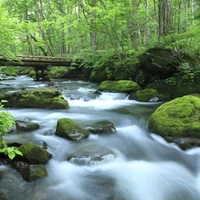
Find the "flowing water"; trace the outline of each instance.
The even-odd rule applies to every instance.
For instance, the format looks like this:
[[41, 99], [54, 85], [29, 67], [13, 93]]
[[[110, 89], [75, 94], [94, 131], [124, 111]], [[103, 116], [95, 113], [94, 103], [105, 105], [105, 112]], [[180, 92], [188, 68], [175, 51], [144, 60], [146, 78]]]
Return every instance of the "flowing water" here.
[[[126, 94], [110, 93], [105, 92], [100, 95], [94, 94], [98, 86], [92, 83], [79, 81], [60, 81], [56, 80], [54, 87], [60, 89], [69, 103], [70, 109], [62, 110], [34, 109], [8, 109], [17, 120], [29, 120], [40, 124], [40, 129], [32, 132], [6, 135], [6, 140], [10, 142], [14, 141], [23, 143], [29, 141], [41, 146], [45, 142], [47, 145], [47, 150], [54, 156], [46, 165], [48, 172], [48, 177], [29, 183], [24, 181], [21, 177], [21, 175], [9, 166], [0, 166], [0, 191], [4, 193], [8, 200], [200, 200], [200, 175], [199, 171], [200, 161], [200, 148], [196, 148], [183, 151], [173, 144], [169, 144], [162, 138], [153, 133], [149, 133], [147, 127], [147, 117], [160, 105], [157, 103], [142, 103], [132, 100], [128, 100]], [[92, 124], [97, 121], [108, 120], [115, 124], [117, 133], [105, 135], [94, 135], [90, 134], [89, 138], [83, 140], [79, 142], [74, 142], [55, 136], [55, 132], [57, 120], [65, 117], [70, 118], [84, 127]], [[26, 77], [18, 77], [17, 80], [2, 82], [0, 86], [1, 91], [16, 90], [26, 87], [26, 88], [45, 87], [46, 83], [35, 82], [31, 79]]]

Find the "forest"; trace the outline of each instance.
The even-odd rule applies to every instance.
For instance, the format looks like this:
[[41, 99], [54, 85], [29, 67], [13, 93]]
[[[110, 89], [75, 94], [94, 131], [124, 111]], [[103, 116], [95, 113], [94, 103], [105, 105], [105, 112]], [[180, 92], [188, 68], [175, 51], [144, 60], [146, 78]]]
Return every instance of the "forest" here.
[[[0, 200], [21, 200], [25, 199], [34, 200], [66, 200], [137, 200], [198, 200], [200, 195], [200, 99], [200, 0], [0, 0], [0, 148]], [[31, 58], [41, 56], [47, 58], [70, 60], [70, 65], [49, 65], [49, 61], [43, 65], [27, 67], [20, 58]], [[18, 65], [4, 66], [4, 60], [9, 63]], [[43, 76], [37, 78], [40, 70]], [[19, 68], [18, 61], [22, 64]]]
[[199, 21], [200, 14], [199, 7], [199, 1], [195, 0], [122, 0], [58, 0], [0, 0], [0, 54], [11, 59], [18, 55], [30, 55], [57, 56], [77, 58], [83, 58], [88, 61], [101, 58], [106, 59], [115, 54], [119, 59], [122, 54], [126, 57], [133, 54], [136, 57], [148, 49], [155, 46], [163, 46], [171, 48], [179, 52], [184, 52], [195, 58], [199, 57], [199, 33], [200, 24]]

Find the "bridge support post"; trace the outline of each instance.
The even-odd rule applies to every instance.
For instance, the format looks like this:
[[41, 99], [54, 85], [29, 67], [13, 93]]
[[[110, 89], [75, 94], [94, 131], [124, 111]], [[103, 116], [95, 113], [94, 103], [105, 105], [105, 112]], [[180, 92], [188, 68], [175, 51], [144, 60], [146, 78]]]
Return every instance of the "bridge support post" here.
[[34, 67], [35, 75], [35, 81], [50, 81], [49, 75], [49, 71], [48, 67], [43, 68], [45, 67]]

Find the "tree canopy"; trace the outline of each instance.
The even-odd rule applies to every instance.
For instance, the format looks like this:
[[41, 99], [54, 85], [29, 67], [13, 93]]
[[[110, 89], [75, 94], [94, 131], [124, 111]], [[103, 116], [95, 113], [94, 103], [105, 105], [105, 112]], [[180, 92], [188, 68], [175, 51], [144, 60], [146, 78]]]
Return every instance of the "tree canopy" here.
[[99, 54], [106, 55], [114, 54], [120, 57], [120, 55], [128, 55], [132, 53], [140, 53], [149, 48], [158, 45], [163, 45], [181, 51], [188, 53], [192, 56], [199, 56], [200, 49], [199, 45], [200, 35], [199, 30], [200, 26], [199, 19], [200, 13], [198, 0], [122, 0], [47, 0], [30, 0], [26, 1], [20, 0], [0, 0], [0, 54], [5, 56], [11, 58], [15, 55], [39, 55], [84, 57], [85, 56], [95, 56]]

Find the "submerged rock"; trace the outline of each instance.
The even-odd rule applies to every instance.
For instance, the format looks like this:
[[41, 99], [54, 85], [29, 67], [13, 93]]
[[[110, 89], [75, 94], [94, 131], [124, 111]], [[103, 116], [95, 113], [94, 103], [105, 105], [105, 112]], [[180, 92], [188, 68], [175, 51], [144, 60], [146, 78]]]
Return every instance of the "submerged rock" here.
[[0, 192], [0, 200], [7, 200], [7, 199], [4, 193], [2, 192]]
[[89, 136], [89, 135], [88, 131], [87, 131], [80, 126], [72, 120], [68, 118], [62, 118], [57, 121], [56, 133], [54, 133], [58, 136], [69, 139], [70, 140], [76, 141], [80, 140]]
[[140, 87], [136, 82], [129, 80], [110, 81], [106, 80], [107, 81], [104, 81], [100, 84], [99, 89], [100, 90], [112, 92], [124, 92], [129, 93], [138, 91], [140, 88]]
[[28, 90], [23, 90], [12, 92], [7, 92], [0, 95], [0, 100], [7, 100], [8, 102], [4, 103], [5, 107], [25, 108], [41, 108], [60, 109], [64, 109], [69, 108], [68, 102], [63, 98], [61, 93], [59, 90], [48, 88], [36, 88], [38, 89]]
[[16, 127], [17, 131], [31, 131], [39, 129], [39, 127], [40, 127], [38, 123], [36, 123], [28, 121], [24, 121], [16, 120], [15, 124], [16, 122]]
[[102, 134], [111, 133], [115, 133], [117, 132], [115, 126], [112, 122], [106, 120], [102, 120], [102, 121], [97, 122], [87, 127], [88, 130], [94, 134]]
[[112, 149], [100, 145], [95, 143], [79, 143], [79, 145], [76, 149], [72, 149], [72, 150], [69, 154], [69, 155], [67, 159], [68, 161], [77, 165], [97, 165], [104, 164], [110, 162], [112, 162], [115, 158], [116, 157], [115, 154]]
[[183, 150], [184, 150], [196, 147], [200, 147], [200, 138], [183, 137], [166, 137], [165, 139], [169, 142], [171, 143], [172, 142], [176, 144]]
[[46, 169], [44, 165], [31, 165], [25, 162], [21, 161], [14, 161], [12, 164], [13, 167], [21, 174], [23, 179], [29, 182], [34, 181], [41, 178], [46, 177], [48, 174]]
[[200, 125], [199, 121], [200, 117], [200, 98], [195, 96], [189, 95], [181, 97], [180, 97], [170, 101], [170, 102], [165, 103], [156, 109], [154, 113], [149, 117], [148, 123], [149, 130], [164, 137], [200, 137]]
[[23, 158], [24, 158], [31, 164], [43, 164], [47, 162], [51, 157], [51, 154], [47, 151], [46, 150], [35, 145], [29, 142], [27, 143], [25, 143], [21, 145], [18, 149], [22, 152], [23, 156]]
[[113, 154], [109, 154], [105, 155], [97, 155], [89, 156], [77, 157], [73, 157], [69, 159], [69, 163], [70, 162], [77, 165], [98, 165], [110, 162], [114, 160], [115, 158]]

